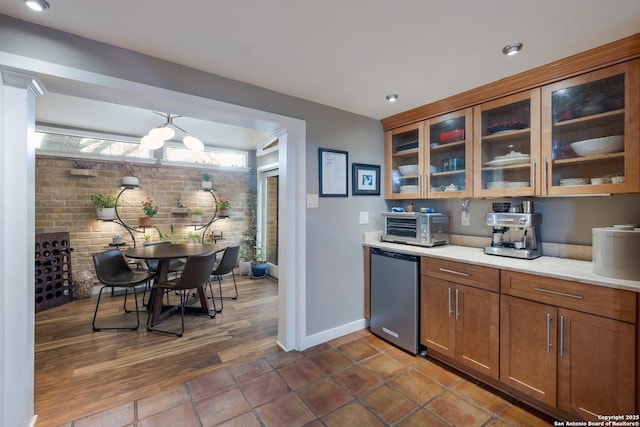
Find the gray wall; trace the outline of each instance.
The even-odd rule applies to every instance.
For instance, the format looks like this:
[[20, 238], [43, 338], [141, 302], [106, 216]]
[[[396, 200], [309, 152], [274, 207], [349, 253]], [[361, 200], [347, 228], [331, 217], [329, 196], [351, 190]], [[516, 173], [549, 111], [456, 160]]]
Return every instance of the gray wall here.
[[[306, 189], [308, 193], [318, 193], [317, 148], [322, 147], [349, 151], [349, 162], [383, 164], [383, 133], [379, 121], [303, 100], [132, 52], [0, 15], [0, 51], [16, 54], [180, 92], [305, 120], [307, 129]], [[306, 335], [313, 335], [363, 318], [362, 232], [379, 229], [381, 224], [375, 213], [386, 209], [383, 198], [370, 195], [344, 198], [322, 198], [317, 209], [307, 209], [307, 302]], [[370, 211], [373, 221], [366, 225], [358, 225], [359, 211]]]

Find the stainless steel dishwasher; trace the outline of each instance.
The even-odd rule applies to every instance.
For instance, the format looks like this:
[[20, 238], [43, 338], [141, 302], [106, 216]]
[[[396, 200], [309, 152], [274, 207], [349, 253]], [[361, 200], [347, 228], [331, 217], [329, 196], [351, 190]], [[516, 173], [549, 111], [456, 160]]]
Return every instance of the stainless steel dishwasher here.
[[372, 333], [414, 354], [418, 354], [419, 338], [418, 334], [419, 326], [419, 256], [398, 253], [376, 248], [371, 248], [371, 287], [370, 294], [371, 314], [370, 325]]

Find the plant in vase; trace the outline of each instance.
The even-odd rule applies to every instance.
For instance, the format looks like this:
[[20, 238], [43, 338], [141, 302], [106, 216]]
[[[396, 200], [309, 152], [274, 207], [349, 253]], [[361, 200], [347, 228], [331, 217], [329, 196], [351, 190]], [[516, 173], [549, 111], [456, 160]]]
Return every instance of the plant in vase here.
[[92, 194], [90, 198], [96, 209], [96, 215], [99, 220], [113, 220], [115, 216], [115, 208], [118, 202], [117, 196], [112, 194]]
[[142, 210], [146, 216], [139, 218], [139, 223], [140, 227], [151, 227], [151, 218], [156, 215], [158, 211], [158, 207], [153, 204], [153, 200], [147, 196], [147, 199], [142, 202]]
[[249, 275], [251, 271], [251, 263], [255, 256], [255, 250], [257, 243], [257, 215], [256, 211], [257, 201], [255, 190], [254, 189], [246, 201], [245, 215], [246, 227], [242, 234], [242, 237], [240, 242], [241, 250], [239, 266], [240, 266], [240, 275]]
[[139, 180], [136, 174], [135, 168], [133, 166], [130, 162], [128, 162], [123, 158], [121, 162], [125, 170], [125, 175], [122, 179], [122, 186], [127, 187], [139, 187]]
[[121, 245], [123, 244], [122, 237], [123, 237], [122, 234], [118, 233], [117, 233], [112, 236], [112, 245]]
[[191, 220], [193, 224], [198, 224], [202, 223], [203, 219], [204, 210], [200, 208], [195, 208], [197, 209], [192, 209], [190, 212], [191, 216]]
[[201, 243], [202, 241], [200, 233], [196, 232], [189, 232], [187, 235], [187, 239], [189, 243]]
[[205, 172], [201, 174], [202, 179], [201, 184], [202, 189], [205, 190], [210, 190], [212, 187], [212, 183], [211, 178], [212, 178], [211, 174]]
[[162, 241], [169, 241], [173, 244], [177, 244], [177, 239], [174, 232], [174, 227], [171, 223], [170, 228], [170, 233], [168, 234], [163, 234], [159, 228], [155, 227], [158, 233], [159, 239]]
[[229, 215], [229, 211], [231, 207], [231, 203], [227, 200], [221, 199], [215, 203], [218, 211], [218, 216], [221, 217], [225, 217]]
[[264, 253], [264, 248], [261, 246], [255, 246], [255, 254], [254, 258], [251, 263], [251, 270], [253, 278], [260, 278], [265, 276], [268, 265]]
[[151, 235], [147, 234], [143, 234], [142, 238], [145, 242], [149, 242], [151, 237]]

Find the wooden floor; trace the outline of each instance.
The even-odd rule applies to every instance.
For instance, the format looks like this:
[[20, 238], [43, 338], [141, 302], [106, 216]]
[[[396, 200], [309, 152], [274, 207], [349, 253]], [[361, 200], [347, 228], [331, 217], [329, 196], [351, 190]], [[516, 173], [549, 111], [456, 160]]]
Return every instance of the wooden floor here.
[[[214, 319], [187, 315], [184, 336], [180, 338], [145, 331], [146, 313], [141, 313], [141, 328], [137, 331], [112, 331], [92, 332], [91, 323], [97, 297], [76, 301], [38, 313], [35, 317], [35, 407], [39, 427], [55, 426], [129, 402], [187, 382], [197, 377], [281, 351], [275, 342], [277, 333], [277, 283], [269, 279], [252, 280], [245, 276], [237, 276], [239, 293], [238, 301], [225, 299], [223, 312]], [[103, 298], [99, 312], [107, 316], [99, 320], [120, 322], [124, 320], [135, 323], [135, 314], [123, 314], [122, 307], [123, 296]], [[179, 314], [159, 324], [163, 328], [179, 328]], [[223, 284], [223, 295], [233, 295], [233, 283], [230, 277], [225, 277]]]

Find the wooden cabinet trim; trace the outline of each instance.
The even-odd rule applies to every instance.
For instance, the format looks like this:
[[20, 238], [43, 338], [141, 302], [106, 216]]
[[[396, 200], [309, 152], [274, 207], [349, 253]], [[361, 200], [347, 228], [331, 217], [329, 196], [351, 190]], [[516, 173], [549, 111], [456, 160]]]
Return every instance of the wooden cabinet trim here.
[[407, 124], [417, 122], [454, 111], [469, 107], [519, 92], [541, 86], [611, 65], [640, 57], [640, 33], [584, 52], [583, 52], [489, 84], [425, 105], [382, 119], [381, 123], [385, 131]]
[[634, 292], [598, 286], [589, 285], [571, 281], [502, 270], [501, 275], [501, 294], [511, 295], [531, 300], [588, 313], [594, 314], [631, 323], [636, 323], [636, 296]]

